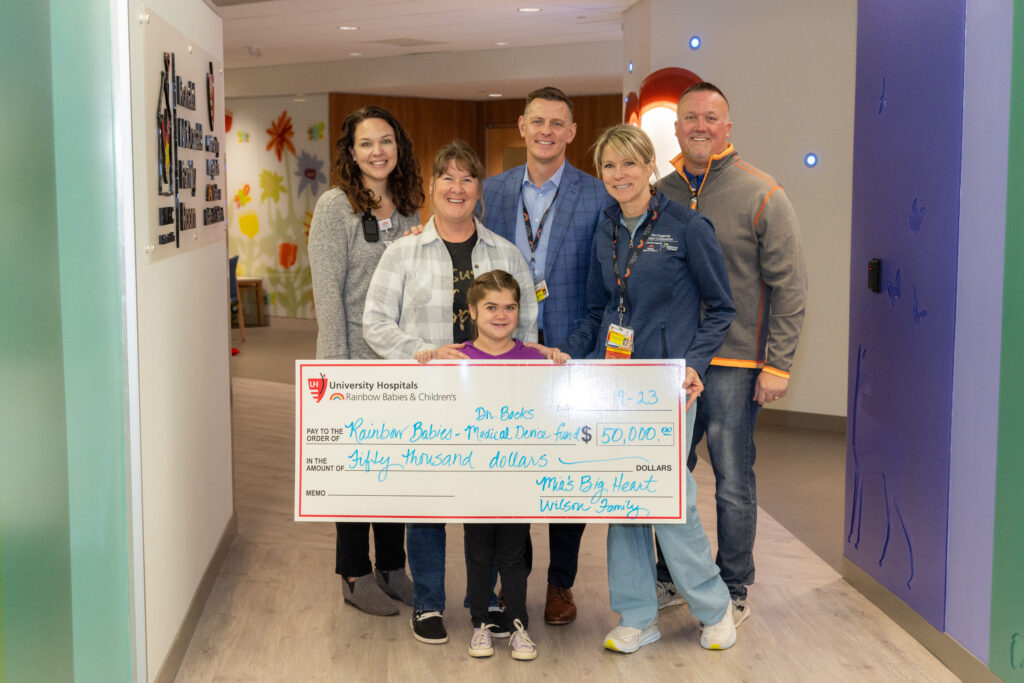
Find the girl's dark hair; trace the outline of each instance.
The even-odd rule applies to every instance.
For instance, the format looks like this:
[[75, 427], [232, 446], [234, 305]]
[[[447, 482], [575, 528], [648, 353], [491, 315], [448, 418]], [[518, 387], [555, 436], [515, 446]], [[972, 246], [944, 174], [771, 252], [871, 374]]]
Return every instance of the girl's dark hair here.
[[[496, 269], [480, 275], [474, 279], [467, 291], [467, 306], [476, 306], [484, 297], [487, 292], [496, 292], [507, 289], [513, 293], [513, 297], [517, 305], [520, 303], [521, 290], [518, 281], [510, 274], [504, 270]], [[475, 323], [471, 317], [470, 321], [472, 338], [476, 340], [478, 333]]]
[[382, 119], [394, 130], [398, 156], [396, 166], [389, 176], [387, 183], [393, 202], [400, 213], [409, 217], [418, 211], [425, 198], [421, 174], [415, 157], [411, 140], [397, 119], [387, 110], [378, 106], [368, 106], [351, 112], [342, 123], [341, 135], [337, 143], [336, 173], [339, 188], [344, 191], [356, 213], [361, 214], [380, 207], [380, 198], [363, 185], [361, 171], [352, 154], [355, 131], [359, 123], [367, 119]]

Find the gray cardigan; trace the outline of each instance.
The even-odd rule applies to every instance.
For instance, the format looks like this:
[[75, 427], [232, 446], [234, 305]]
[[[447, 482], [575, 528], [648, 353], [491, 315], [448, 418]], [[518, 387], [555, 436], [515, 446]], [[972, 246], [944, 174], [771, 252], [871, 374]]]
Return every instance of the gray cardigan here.
[[[385, 250], [384, 242], [367, 242], [363, 236], [361, 216], [354, 211], [345, 193], [337, 188], [331, 188], [319, 198], [314, 211], [310, 228], [308, 247], [318, 328], [317, 345], [317, 359], [374, 359], [379, 357], [365, 342], [362, 331], [362, 319], [367, 290], [374, 271]], [[401, 235], [419, 222], [417, 214], [409, 217], [396, 212], [390, 217]]]

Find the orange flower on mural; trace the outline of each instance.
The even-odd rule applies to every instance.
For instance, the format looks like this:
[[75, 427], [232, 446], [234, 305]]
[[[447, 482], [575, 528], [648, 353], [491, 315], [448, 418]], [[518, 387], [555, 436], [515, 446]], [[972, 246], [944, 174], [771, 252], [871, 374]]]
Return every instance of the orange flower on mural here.
[[266, 150], [273, 150], [280, 162], [282, 159], [282, 152], [286, 147], [294, 156], [296, 152], [291, 140], [294, 135], [291, 120], [285, 109], [278, 119], [272, 123], [270, 128], [266, 129], [271, 138], [267, 145]]
[[297, 255], [297, 245], [292, 243], [279, 243], [279, 262], [282, 267], [289, 268], [296, 263]]

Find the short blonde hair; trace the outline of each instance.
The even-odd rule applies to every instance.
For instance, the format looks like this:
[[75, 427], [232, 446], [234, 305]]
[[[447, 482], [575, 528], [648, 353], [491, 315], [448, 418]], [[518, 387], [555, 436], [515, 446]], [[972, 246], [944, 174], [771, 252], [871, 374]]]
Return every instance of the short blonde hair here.
[[645, 164], [649, 164], [655, 162], [655, 153], [653, 143], [644, 131], [635, 125], [621, 124], [604, 129], [593, 146], [593, 157], [595, 168], [600, 178], [601, 172], [601, 163], [604, 150], [609, 147], [624, 158]]

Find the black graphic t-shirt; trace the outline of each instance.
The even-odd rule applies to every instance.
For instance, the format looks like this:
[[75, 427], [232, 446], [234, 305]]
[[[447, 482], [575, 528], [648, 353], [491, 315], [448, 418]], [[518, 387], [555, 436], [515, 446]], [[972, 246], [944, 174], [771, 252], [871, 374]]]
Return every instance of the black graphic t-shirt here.
[[460, 343], [472, 340], [472, 336], [467, 300], [467, 292], [474, 278], [474, 273], [472, 259], [472, 251], [477, 241], [478, 235], [474, 232], [470, 238], [463, 242], [453, 242], [443, 241], [450, 255], [453, 267], [453, 343]]

